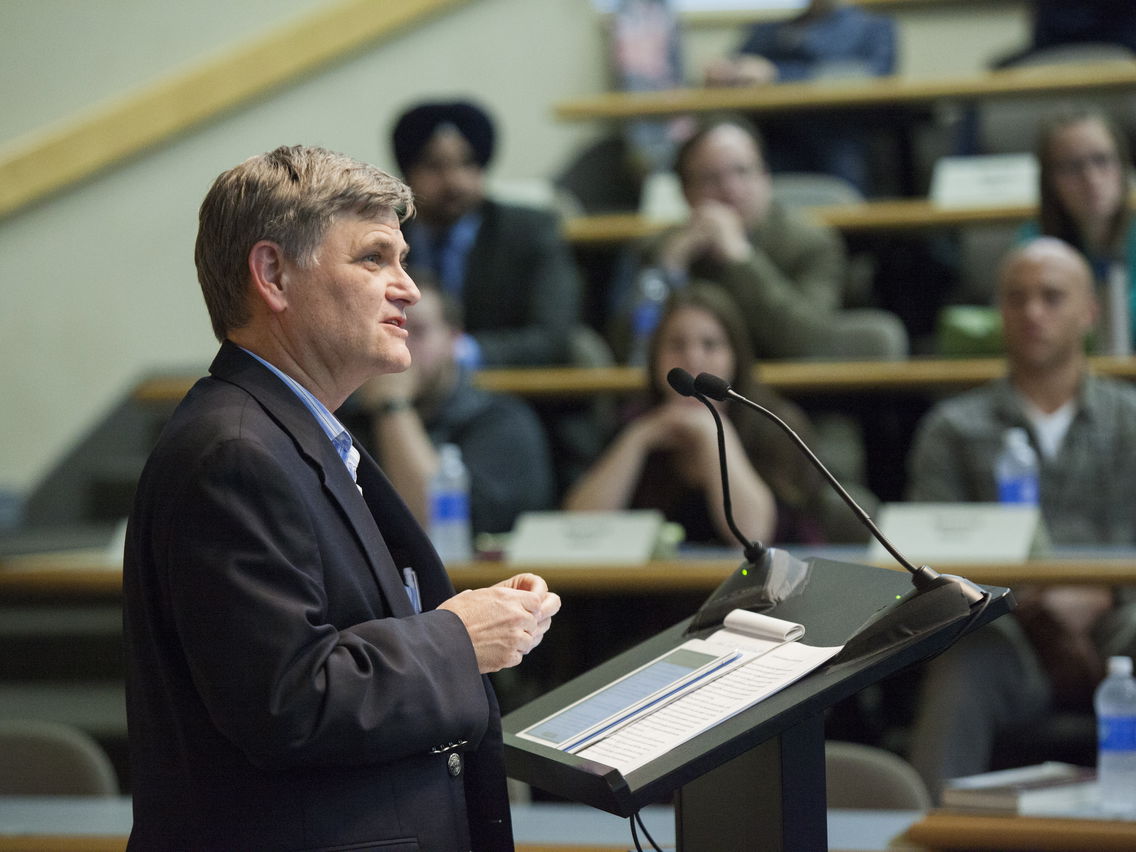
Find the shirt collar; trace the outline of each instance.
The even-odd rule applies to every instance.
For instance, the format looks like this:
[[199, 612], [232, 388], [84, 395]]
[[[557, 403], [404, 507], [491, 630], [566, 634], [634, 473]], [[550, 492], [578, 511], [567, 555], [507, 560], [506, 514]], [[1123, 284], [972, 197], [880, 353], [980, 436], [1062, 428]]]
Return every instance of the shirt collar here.
[[354, 478], [359, 456], [352, 443], [351, 437], [346, 429], [322, 403], [308, 390], [293, 378], [287, 375], [274, 365], [241, 346], [240, 348], [268, 369], [289, 387], [312, 414], [335, 448]]

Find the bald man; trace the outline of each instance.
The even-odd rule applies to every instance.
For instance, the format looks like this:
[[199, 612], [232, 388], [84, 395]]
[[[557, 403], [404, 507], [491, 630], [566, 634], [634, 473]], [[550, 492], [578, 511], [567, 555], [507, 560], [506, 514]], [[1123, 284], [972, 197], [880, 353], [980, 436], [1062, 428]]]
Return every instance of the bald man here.
[[[997, 289], [1009, 370], [1003, 378], [935, 406], [919, 427], [909, 462], [909, 499], [919, 501], [997, 502], [994, 464], [1007, 428], [1024, 427], [1041, 461], [1040, 506], [1048, 533], [1055, 546], [1134, 546], [1136, 537], [1136, 390], [1128, 383], [1094, 375], [1087, 364], [1085, 341], [1099, 314], [1090, 269], [1078, 251], [1058, 239], [1043, 236], [1016, 249], [1001, 264]], [[1035, 723], [1054, 709], [1091, 709], [1091, 694], [1110, 655], [1136, 652], [1136, 608], [1117, 605], [1123, 595], [1102, 586], [1014, 588], [1020, 605], [1016, 613], [969, 637], [929, 666], [909, 756], [935, 791], [942, 779], [986, 771], [998, 734]]]

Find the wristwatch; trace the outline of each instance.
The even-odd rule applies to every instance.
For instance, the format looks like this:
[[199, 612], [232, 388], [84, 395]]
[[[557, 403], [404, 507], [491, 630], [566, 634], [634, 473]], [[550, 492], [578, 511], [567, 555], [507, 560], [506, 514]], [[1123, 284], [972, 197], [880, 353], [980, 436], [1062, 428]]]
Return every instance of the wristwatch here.
[[390, 398], [382, 401], [375, 406], [371, 412], [376, 416], [385, 416], [393, 413], [413, 409], [413, 403], [409, 399], [403, 398]]

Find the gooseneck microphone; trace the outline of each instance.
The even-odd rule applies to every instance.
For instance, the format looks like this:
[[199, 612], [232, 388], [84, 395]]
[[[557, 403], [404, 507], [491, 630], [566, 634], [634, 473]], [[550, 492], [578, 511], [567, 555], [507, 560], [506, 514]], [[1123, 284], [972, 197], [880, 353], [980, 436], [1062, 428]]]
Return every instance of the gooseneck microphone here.
[[[917, 567], [899, 552], [883, 534], [867, 513], [848, 493], [840, 483], [792, 428], [773, 412], [734, 391], [727, 381], [717, 376], [703, 372], [690, 381], [689, 394], [701, 398], [710, 408], [718, 419], [718, 414], [707, 398], [719, 401], [734, 400], [758, 412], [772, 421], [790, 437], [877, 540], [912, 576], [912, 581], [917, 590], [922, 591], [953, 583], [970, 606], [987, 602], [988, 593], [972, 581], [953, 575], [943, 575], [926, 565]], [[684, 388], [690, 374], [683, 370], [686, 379], [678, 379]], [[680, 393], [684, 393], [674, 382], [670, 383]], [[677, 369], [668, 374], [668, 382]]]
[[717, 428], [717, 438], [720, 472], [723, 494], [723, 507], [728, 527], [741, 544], [746, 560], [756, 565], [760, 562], [767, 551], [761, 542], [752, 541], [743, 535], [737, 526], [733, 515], [727, 469], [724, 428], [718, 411], [702, 392], [696, 390], [694, 377], [684, 369], [677, 367], [671, 369], [667, 375], [668, 384], [681, 396], [694, 397], [704, 404], [712, 414]]

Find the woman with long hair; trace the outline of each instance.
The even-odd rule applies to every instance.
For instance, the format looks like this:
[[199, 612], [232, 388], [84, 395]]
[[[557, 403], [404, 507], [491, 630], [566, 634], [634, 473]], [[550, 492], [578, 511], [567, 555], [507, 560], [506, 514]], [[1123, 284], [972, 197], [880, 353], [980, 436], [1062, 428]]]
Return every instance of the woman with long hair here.
[[[678, 395], [667, 383], [668, 372], [678, 366], [695, 375], [704, 371], [724, 378], [741, 394], [772, 409], [808, 442], [810, 426], [801, 411], [753, 381], [753, 359], [747, 333], [736, 306], [725, 291], [709, 283], [695, 282], [672, 294], [650, 344], [647, 369], [648, 383], [640, 412], [627, 422], [595, 464], [571, 488], [564, 502], [567, 510], [659, 509], [667, 519], [682, 524], [688, 542], [734, 542], [724, 513], [715, 421], [699, 400]], [[739, 529], [748, 537], [764, 541], [819, 541], [819, 524], [812, 513], [821, 478], [781, 429], [753, 410], [727, 401], [715, 403], [723, 420], [733, 514]]]
[[[1116, 348], [1107, 341], [1126, 338], [1130, 345], [1136, 325], [1136, 292], [1131, 284], [1136, 277], [1136, 230], [1129, 213], [1131, 156], [1126, 135], [1105, 112], [1092, 107], [1078, 106], [1055, 113], [1042, 124], [1037, 145], [1040, 187], [1039, 222], [1025, 226], [1022, 235], [1028, 238], [1041, 235], [1058, 237], [1078, 249], [1092, 265], [1103, 309], [1101, 348]], [[1110, 286], [1120, 292], [1110, 294]]]

